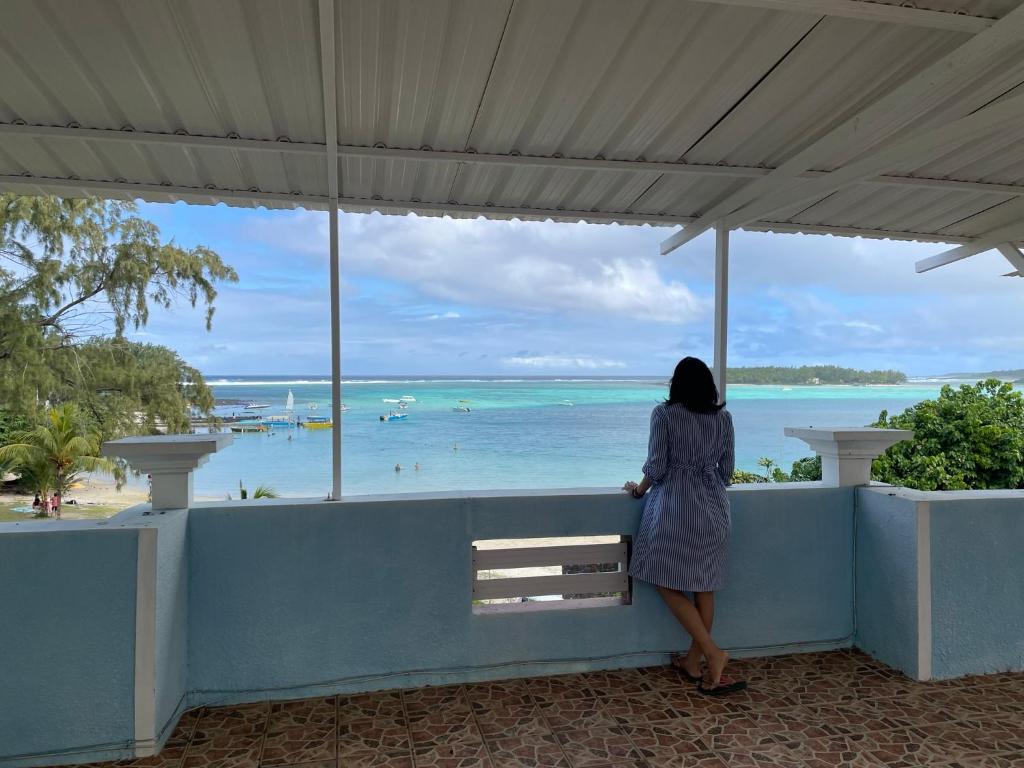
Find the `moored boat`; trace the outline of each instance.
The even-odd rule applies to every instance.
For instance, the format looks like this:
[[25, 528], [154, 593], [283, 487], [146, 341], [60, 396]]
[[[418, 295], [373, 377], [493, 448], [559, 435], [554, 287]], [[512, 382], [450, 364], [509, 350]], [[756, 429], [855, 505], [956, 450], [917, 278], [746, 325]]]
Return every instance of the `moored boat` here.
[[379, 417], [380, 421], [385, 422], [399, 421], [404, 420], [408, 417], [408, 413], [398, 413], [391, 411], [386, 415], [382, 415]]
[[231, 433], [251, 433], [268, 432], [268, 426], [262, 423], [256, 424], [248, 423], [238, 423], [230, 425]]
[[305, 421], [300, 424], [307, 429], [329, 429], [333, 428], [333, 423], [329, 417], [307, 417]]

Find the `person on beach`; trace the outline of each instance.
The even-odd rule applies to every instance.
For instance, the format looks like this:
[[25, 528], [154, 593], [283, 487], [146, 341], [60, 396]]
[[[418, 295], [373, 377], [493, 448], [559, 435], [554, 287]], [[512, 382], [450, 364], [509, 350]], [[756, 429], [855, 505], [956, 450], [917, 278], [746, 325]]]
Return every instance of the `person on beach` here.
[[51, 498], [44, 493], [42, 501], [42, 512], [44, 517], [49, 517], [51, 508]]
[[693, 640], [687, 653], [675, 656], [671, 662], [707, 695], [722, 695], [745, 689], [745, 681], [732, 680], [723, 674], [730, 657], [710, 636], [714, 613], [714, 593], [723, 587], [731, 526], [727, 489], [734, 469], [734, 431], [731, 416], [722, 403], [710, 369], [698, 358], [686, 357], [678, 363], [672, 376], [668, 399], [654, 408], [651, 417], [648, 454], [640, 484], [630, 481], [623, 486], [637, 499], [648, 495], [633, 550], [629, 573], [635, 578], [655, 585], [675, 617]]
[[33, 512], [38, 514], [41, 508], [41, 500], [38, 491], [35, 495], [32, 505]]
[[51, 509], [55, 517], [59, 519], [61, 516], [61, 495], [59, 491], [55, 491], [51, 499]]

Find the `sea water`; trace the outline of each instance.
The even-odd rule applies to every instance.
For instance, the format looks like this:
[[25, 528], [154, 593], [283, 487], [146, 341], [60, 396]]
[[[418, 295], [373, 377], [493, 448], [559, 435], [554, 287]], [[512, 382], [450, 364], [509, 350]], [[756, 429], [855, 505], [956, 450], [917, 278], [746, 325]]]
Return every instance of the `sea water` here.
[[[668, 393], [664, 378], [611, 378], [365, 377], [343, 381], [343, 401], [351, 408], [342, 417], [344, 495], [462, 490], [618, 486], [628, 479], [638, 480], [646, 454], [650, 411]], [[759, 472], [758, 459], [766, 456], [788, 471], [794, 460], [811, 454], [802, 441], [783, 437], [786, 426], [867, 426], [884, 410], [894, 413], [939, 393], [939, 382], [892, 386], [773, 386], [733, 385], [728, 388], [728, 406], [734, 418], [738, 468]], [[233, 444], [195, 473], [195, 494], [210, 498], [239, 498], [239, 482], [251, 493], [258, 484], [268, 486], [283, 496], [325, 497], [331, 486], [331, 429], [276, 428], [266, 433], [235, 434]], [[294, 394], [296, 416], [330, 416], [330, 381], [320, 376], [264, 377], [212, 377], [207, 378], [218, 400], [267, 403], [264, 415], [283, 413], [289, 390]], [[398, 407], [382, 400], [412, 396], [405, 421], [381, 422], [379, 417]], [[218, 415], [244, 414], [243, 404], [218, 406]], [[469, 406], [469, 413], [452, 410], [461, 404]]]

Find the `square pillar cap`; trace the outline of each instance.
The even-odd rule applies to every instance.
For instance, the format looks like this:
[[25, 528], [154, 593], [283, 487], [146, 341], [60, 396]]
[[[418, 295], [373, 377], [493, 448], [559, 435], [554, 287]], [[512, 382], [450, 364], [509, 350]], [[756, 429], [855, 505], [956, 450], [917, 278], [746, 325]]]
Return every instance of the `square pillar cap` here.
[[233, 435], [229, 433], [215, 433], [192, 435], [161, 435], [130, 437], [106, 442], [101, 446], [101, 455], [123, 458], [137, 470], [151, 472], [164, 470], [168, 471], [194, 469], [203, 464], [209, 454], [215, 453], [232, 443]]
[[810, 448], [818, 453], [847, 456], [878, 456], [894, 444], [913, 438], [913, 430], [863, 427], [785, 427], [784, 434], [788, 437], [798, 438], [807, 443]]

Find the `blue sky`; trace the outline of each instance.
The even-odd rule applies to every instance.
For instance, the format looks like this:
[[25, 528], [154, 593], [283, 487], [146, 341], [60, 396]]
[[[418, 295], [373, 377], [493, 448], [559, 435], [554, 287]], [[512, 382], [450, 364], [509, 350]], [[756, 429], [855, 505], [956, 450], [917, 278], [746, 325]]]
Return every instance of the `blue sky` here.
[[[343, 371], [348, 374], [665, 375], [682, 355], [695, 354], [711, 361], [714, 241], [709, 233], [664, 258], [657, 246], [672, 231], [666, 228], [514, 222], [343, 213], [341, 223]], [[1018, 320], [1024, 281], [1000, 277], [1010, 269], [1000, 255], [991, 252], [923, 275], [914, 274], [913, 262], [946, 246], [830, 237], [736, 232], [731, 238], [730, 365], [830, 363], [863, 368], [899, 368], [912, 375], [1024, 367], [1024, 333]], [[199, 206], [142, 204], [139, 211], [181, 245], [209, 245], [239, 272], [240, 283], [221, 287], [212, 332], [204, 331], [202, 313], [183, 304], [169, 313], [157, 312], [135, 338], [172, 347], [207, 374], [322, 374], [330, 370], [327, 214], [318, 212], [257, 210]]]

